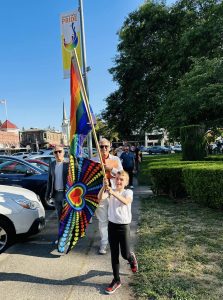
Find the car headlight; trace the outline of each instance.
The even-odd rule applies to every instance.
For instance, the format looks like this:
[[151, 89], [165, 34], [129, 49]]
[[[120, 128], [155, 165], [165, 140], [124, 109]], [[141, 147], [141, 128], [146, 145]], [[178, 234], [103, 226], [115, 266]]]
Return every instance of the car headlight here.
[[37, 208], [38, 206], [39, 205], [35, 202], [32, 202], [28, 200], [22, 199], [17, 199], [19, 200], [15, 200], [15, 202], [24, 208], [28, 209], [32, 209], [33, 210]]

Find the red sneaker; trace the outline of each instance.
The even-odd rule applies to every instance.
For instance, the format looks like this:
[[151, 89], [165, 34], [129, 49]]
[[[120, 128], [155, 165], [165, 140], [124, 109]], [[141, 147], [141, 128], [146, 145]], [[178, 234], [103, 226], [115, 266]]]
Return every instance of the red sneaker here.
[[129, 253], [131, 254], [129, 264], [130, 262], [130, 266], [133, 273], [136, 273], [138, 270], [138, 265], [136, 257], [134, 253], [134, 252]]
[[113, 294], [120, 286], [121, 288], [121, 282], [119, 281], [115, 281], [115, 279], [113, 279], [110, 285], [105, 289], [105, 293], [109, 294]]

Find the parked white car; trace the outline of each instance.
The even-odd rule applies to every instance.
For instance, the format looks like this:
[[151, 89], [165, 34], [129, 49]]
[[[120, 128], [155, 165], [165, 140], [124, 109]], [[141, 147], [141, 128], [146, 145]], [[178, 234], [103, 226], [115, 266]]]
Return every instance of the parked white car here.
[[38, 195], [31, 191], [23, 188], [11, 186], [4, 185], [0, 185], [0, 254], [14, 241], [17, 234], [35, 234], [44, 228], [45, 224], [45, 211], [41, 202]]

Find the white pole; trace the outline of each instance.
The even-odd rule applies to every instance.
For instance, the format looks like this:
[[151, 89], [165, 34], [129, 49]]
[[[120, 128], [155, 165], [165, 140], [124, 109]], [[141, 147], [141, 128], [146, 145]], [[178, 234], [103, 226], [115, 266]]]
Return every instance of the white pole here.
[[8, 120], [8, 115], [7, 110], [6, 99], [5, 102], [5, 108], [6, 120]]
[[5, 110], [6, 120], [8, 120], [7, 108], [6, 101], [7, 100], [3, 99], [1, 101], [0, 99], [0, 104], [4, 104], [5, 106]]
[[[80, 20], [81, 38], [81, 44], [82, 56], [83, 74], [84, 83], [88, 98], [89, 99], [88, 83], [87, 78], [86, 58], [86, 52], [85, 37], [84, 22], [83, 5], [82, 0], [79, 0], [79, 4]], [[88, 143], [89, 156], [91, 159], [92, 155], [92, 140], [91, 131], [88, 135], [87, 139]]]

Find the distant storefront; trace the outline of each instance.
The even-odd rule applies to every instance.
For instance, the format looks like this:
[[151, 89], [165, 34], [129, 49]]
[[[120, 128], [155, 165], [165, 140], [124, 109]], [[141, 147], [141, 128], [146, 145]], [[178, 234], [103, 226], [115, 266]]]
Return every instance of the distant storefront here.
[[168, 137], [167, 131], [165, 129], [161, 128], [159, 129], [155, 129], [148, 133], [145, 133], [145, 144], [146, 148], [148, 146], [160, 145], [163, 146], [167, 143], [169, 142]]
[[23, 147], [25, 147], [29, 146], [33, 150], [37, 150], [41, 148], [48, 148], [52, 146], [62, 144], [63, 140], [62, 139], [62, 133], [58, 131], [51, 129], [45, 129], [31, 128], [27, 130], [24, 130], [20, 133], [21, 143]]

